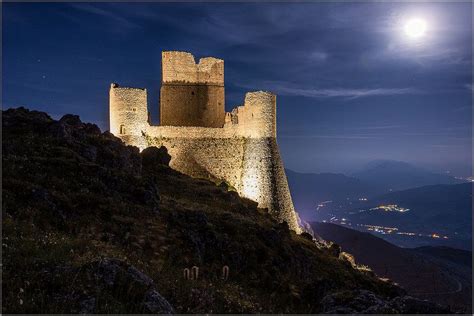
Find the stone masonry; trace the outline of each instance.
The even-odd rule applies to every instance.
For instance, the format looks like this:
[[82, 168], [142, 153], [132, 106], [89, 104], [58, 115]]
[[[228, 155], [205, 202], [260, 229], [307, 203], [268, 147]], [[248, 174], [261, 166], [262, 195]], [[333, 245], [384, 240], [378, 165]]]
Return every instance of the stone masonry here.
[[291, 229], [299, 233], [301, 232], [292, 201], [288, 184], [276, 139], [276, 97], [273, 93], [259, 91], [246, 94], [243, 106], [238, 106], [229, 113], [224, 112], [224, 64], [222, 60], [211, 58], [202, 58], [197, 65], [192, 54], [181, 52], [162, 52], [162, 85], [160, 99], [160, 126], [149, 125], [146, 93], [146, 89], [126, 88], [112, 83], [110, 90], [110, 131], [126, 143], [143, 149], [150, 146], [166, 146], [171, 156], [171, 167], [190, 176], [218, 181], [225, 181], [236, 189], [240, 195], [258, 202], [259, 207], [266, 208], [278, 221], [286, 221]]

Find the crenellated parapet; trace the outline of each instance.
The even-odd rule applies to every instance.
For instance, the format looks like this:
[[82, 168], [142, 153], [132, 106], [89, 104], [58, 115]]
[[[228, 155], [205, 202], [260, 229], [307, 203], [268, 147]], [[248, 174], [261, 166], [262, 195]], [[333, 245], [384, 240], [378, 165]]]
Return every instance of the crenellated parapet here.
[[209, 85], [224, 86], [224, 60], [211, 57], [201, 58], [197, 64], [193, 55], [187, 52], [171, 51], [162, 52], [162, 84], [194, 84]]
[[247, 92], [245, 98], [244, 105], [233, 109], [231, 113], [228, 114], [228, 120], [225, 126], [228, 127], [233, 125], [238, 127], [238, 128], [242, 137], [271, 137], [276, 138], [276, 95], [270, 92], [259, 91], [255, 92]]

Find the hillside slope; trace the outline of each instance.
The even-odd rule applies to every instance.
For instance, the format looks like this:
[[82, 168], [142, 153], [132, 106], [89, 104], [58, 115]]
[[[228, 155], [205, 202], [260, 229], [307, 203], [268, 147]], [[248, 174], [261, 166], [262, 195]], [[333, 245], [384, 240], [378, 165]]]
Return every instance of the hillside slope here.
[[340, 245], [342, 249], [354, 255], [360, 263], [367, 265], [373, 269], [378, 275], [389, 278], [401, 285], [411, 294], [423, 298], [434, 300], [440, 300], [463, 312], [469, 312], [471, 308], [471, 296], [472, 290], [470, 266], [468, 259], [472, 254], [471, 252], [444, 247], [425, 247], [412, 249], [400, 248], [388, 242], [369, 233], [361, 232], [334, 224], [312, 222], [311, 227], [319, 233], [322, 238], [333, 241]]
[[[248, 313], [389, 312], [448, 312], [439, 306], [404, 296], [401, 289], [387, 282], [382, 282], [374, 274], [354, 269], [348, 261], [340, 259], [337, 247], [321, 247], [304, 235], [295, 235], [286, 224], [279, 224], [264, 209], [258, 209], [255, 202], [241, 198], [224, 184], [218, 185], [206, 180], [194, 179], [168, 168], [169, 157], [164, 148], [151, 148], [139, 153], [137, 148], [127, 146], [108, 132], [101, 133], [97, 126], [81, 122], [77, 116], [67, 115], [55, 122], [45, 113], [20, 108], [3, 111], [3, 206], [3, 313]], [[199, 266], [199, 274], [192, 280], [187, 279], [186, 269]], [[222, 274], [224, 265], [230, 267], [228, 276]]]

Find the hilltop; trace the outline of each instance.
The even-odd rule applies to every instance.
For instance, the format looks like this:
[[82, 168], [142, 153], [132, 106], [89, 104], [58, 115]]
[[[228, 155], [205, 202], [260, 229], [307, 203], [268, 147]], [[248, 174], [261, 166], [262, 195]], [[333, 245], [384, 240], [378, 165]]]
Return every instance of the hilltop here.
[[[308, 234], [297, 235], [289, 229], [287, 223], [279, 223], [255, 202], [240, 197], [225, 183], [217, 184], [208, 180], [191, 178], [168, 167], [170, 158], [165, 147], [151, 147], [140, 153], [137, 147], [127, 146], [119, 139], [91, 124], [81, 122], [78, 116], [66, 115], [56, 122], [45, 113], [20, 108], [3, 111], [3, 205], [3, 313], [277, 313], [362, 312], [385, 313], [415, 313], [450, 312], [439, 306], [403, 295], [404, 291], [390, 282], [380, 280], [371, 270], [359, 268], [341, 255], [338, 247], [315, 243]], [[197, 280], [188, 280], [183, 277], [184, 268], [200, 267]], [[229, 266], [229, 276], [222, 278], [223, 266]]]

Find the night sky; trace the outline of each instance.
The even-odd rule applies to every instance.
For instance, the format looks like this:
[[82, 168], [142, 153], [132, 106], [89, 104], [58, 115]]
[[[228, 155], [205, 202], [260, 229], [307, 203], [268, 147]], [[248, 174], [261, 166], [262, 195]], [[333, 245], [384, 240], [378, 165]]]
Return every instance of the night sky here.
[[[286, 167], [297, 171], [310, 172], [352, 172], [374, 159], [388, 159], [406, 161], [440, 172], [451, 171], [452, 175], [467, 176], [471, 174], [472, 90], [472, 3], [316, 3], [264, 3], [256, 4], [234, 3], [149, 3], [137, 4], [115, 3], [65, 3], [49, 4], [3, 3], [3, 108], [23, 106], [47, 112], [56, 119], [66, 113], [79, 114], [83, 120], [96, 123], [103, 129], [108, 129], [108, 92], [111, 82], [149, 89], [149, 109], [158, 125], [158, 97], [161, 78], [161, 50], [180, 50], [192, 52], [197, 57], [214, 56], [225, 60], [226, 106], [227, 111], [243, 102], [245, 91], [268, 90], [277, 93], [278, 139]], [[427, 25], [425, 35], [419, 38], [409, 38], [404, 31], [405, 22], [414, 17], [423, 18]]]

